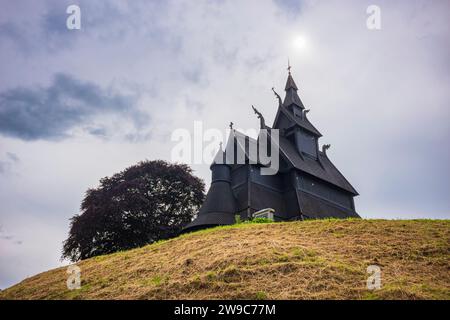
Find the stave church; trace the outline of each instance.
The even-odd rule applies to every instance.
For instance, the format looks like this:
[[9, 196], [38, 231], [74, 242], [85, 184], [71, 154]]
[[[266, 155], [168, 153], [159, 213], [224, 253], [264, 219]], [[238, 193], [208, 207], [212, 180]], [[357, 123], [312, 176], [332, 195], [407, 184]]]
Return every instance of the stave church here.
[[[234, 224], [238, 220], [244, 221], [258, 216], [259, 212], [269, 212], [272, 219], [276, 221], [286, 221], [327, 218], [340, 218], [359, 217], [355, 209], [354, 197], [359, 194], [330, 159], [326, 151], [331, 145], [324, 145], [319, 149], [319, 139], [322, 135], [308, 119], [308, 112], [299, 96], [298, 88], [293, 79], [290, 66], [285, 88], [284, 101], [272, 87], [279, 106], [272, 127], [266, 125], [262, 114], [253, 107], [260, 120], [261, 131], [267, 131], [266, 139], [277, 144], [278, 171], [271, 175], [261, 173], [268, 164], [257, 157], [252, 156], [250, 150], [256, 150], [260, 137], [254, 139], [232, 129], [224, 150], [221, 147], [210, 168], [212, 173], [212, 182], [206, 198], [195, 219], [184, 228], [184, 232], [216, 226]], [[277, 129], [277, 141], [271, 141], [274, 129]], [[242, 154], [245, 161], [236, 161], [237, 154]]]

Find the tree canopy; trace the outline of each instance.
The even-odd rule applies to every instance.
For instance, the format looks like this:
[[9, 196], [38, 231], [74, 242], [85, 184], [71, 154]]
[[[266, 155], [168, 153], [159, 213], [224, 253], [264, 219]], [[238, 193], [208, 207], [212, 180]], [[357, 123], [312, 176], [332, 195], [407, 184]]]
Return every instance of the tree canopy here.
[[163, 239], [172, 237], [179, 233], [184, 225], [190, 222], [204, 200], [204, 184], [202, 180], [192, 174], [192, 170], [189, 166], [181, 164], [171, 164], [161, 160], [155, 161], [144, 161], [110, 177], [106, 177], [100, 180], [100, 185], [96, 188], [88, 189], [81, 205], [81, 213], [71, 218], [69, 235], [63, 244], [62, 258], [67, 258], [73, 261], [137, 247]]

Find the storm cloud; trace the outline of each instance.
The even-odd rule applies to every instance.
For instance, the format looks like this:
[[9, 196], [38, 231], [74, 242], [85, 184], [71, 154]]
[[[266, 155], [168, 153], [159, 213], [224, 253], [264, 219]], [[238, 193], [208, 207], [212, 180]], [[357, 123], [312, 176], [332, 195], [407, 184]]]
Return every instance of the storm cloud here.
[[[69, 131], [75, 127], [89, 123], [92, 118], [98, 115], [113, 114], [119, 114], [125, 117], [138, 120], [143, 115], [138, 111], [133, 109], [136, 103], [136, 97], [131, 95], [124, 95], [104, 89], [91, 82], [78, 80], [70, 75], [61, 73], [54, 76], [52, 84], [45, 88], [17, 88], [0, 93], [0, 134], [25, 140], [45, 139], [56, 140], [70, 136]], [[88, 132], [94, 135], [107, 134], [103, 128], [89, 128]]]

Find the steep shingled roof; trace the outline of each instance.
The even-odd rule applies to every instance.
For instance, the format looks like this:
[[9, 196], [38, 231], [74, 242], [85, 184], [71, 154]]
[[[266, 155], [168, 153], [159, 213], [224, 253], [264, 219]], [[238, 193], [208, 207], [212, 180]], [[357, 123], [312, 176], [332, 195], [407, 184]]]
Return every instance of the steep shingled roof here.
[[280, 136], [279, 143], [279, 147], [280, 151], [288, 162], [294, 167], [304, 172], [354, 194], [354, 195], [358, 195], [357, 191], [352, 186], [332, 163], [324, 153], [319, 151], [320, 162], [309, 157], [301, 157], [297, 149], [287, 138]]
[[285, 88], [285, 91], [288, 91], [290, 89], [298, 90], [298, 88], [295, 83], [295, 82], [292, 77], [291, 73], [289, 71], [288, 77]]
[[277, 124], [277, 120], [279, 119], [280, 113], [284, 114], [290, 121], [304, 129], [312, 133], [318, 137], [321, 137], [322, 135], [311, 123], [307, 118], [306, 115], [302, 118], [300, 118], [294, 115], [292, 111], [285, 107], [283, 107], [278, 109], [276, 117], [274, 123], [273, 127], [278, 129]]
[[290, 73], [289, 73], [285, 88], [286, 94], [283, 104], [283, 106], [288, 107], [293, 104], [296, 105], [302, 109], [304, 109], [304, 106], [297, 92], [298, 89]]
[[[324, 153], [319, 151], [318, 154], [320, 158], [320, 162], [309, 157], [301, 157], [298, 150], [294, 144], [286, 138], [280, 135], [278, 146], [281, 154], [287, 163], [291, 164], [293, 167], [324, 181], [349, 192], [355, 195], [359, 194], [353, 187], [333, 164], [329, 158]], [[252, 162], [264, 165], [269, 165], [260, 162], [249, 153], [249, 148], [248, 146], [252, 144], [256, 149], [257, 140], [245, 135], [238, 131], [234, 131], [231, 137], [239, 137], [242, 139], [238, 139], [236, 144], [237, 148], [241, 149], [246, 158], [251, 160]], [[248, 144], [244, 146], [241, 142], [245, 139], [247, 139]]]

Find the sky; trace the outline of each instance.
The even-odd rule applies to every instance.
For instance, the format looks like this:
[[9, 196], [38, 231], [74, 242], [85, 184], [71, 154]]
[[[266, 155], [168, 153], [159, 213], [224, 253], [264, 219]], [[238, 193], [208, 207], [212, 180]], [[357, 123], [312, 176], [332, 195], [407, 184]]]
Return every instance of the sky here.
[[[360, 194], [355, 200], [357, 212], [364, 218], [408, 219], [413, 218], [450, 219], [449, 121], [450, 93], [450, 0], [340, 1], [248, 0], [182, 1], [114, 0], [64, 1], [0, 0], [0, 161], [0, 289], [6, 288], [27, 277], [67, 263], [60, 260], [62, 244], [68, 233], [70, 217], [79, 212], [80, 203], [87, 189], [98, 185], [98, 181], [142, 160], [164, 159], [171, 162], [172, 134], [177, 128], [193, 131], [195, 121], [201, 121], [204, 129], [215, 128], [225, 132], [230, 121], [243, 130], [259, 128], [259, 122], [251, 108], [252, 103], [263, 113], [268, 124], [273, 122], [277, 107], [271, 88], [283, 93], [288, 58], [303, 102], [310, 111], [308, 119], [324, 134], [319, 144], [332, 144], [327, 154]], [[81, 11], [81, 29], [69, 30], [66, 25], [68, 5], [77, 4]], [[369, 4], [380, 8], [380, 29], [369, 29], [367, 24]], [[210, 184], [209, 163], [192, 164], [196, 174]]]

